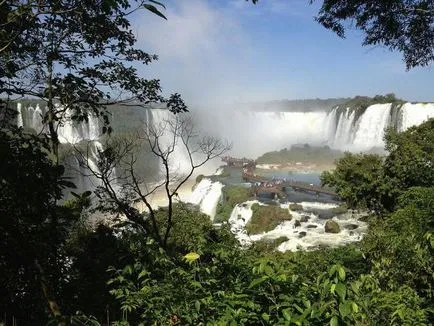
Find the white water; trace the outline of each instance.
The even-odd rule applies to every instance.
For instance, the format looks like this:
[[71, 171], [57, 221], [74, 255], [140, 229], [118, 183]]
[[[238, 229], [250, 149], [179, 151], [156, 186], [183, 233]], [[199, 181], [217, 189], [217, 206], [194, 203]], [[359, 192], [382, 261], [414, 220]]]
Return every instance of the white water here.
[[21, 103], [18, 103], [17, 106], [17, 113], [18, 111], [17, 120], [17, 126], [19, 127], [23, 127], [24, 123], [23, 125], [23, 118], [21, 110]]
[[357, 130], [352, 144], [354, 149], [361, 150], [367, 150], [373, 147], [384, 147], [384, 143], [383, 139], [384, 135], [384, 129], [390, 124], [390, 120], [391, 104], [379, 104], [368, 107], [358, 122]]
[[210, 179], [204, 178], [197, 184], [187, 200], [186, 201], [199, 206], [201, 211], [202, 212], [208, 215], [213, 219], [216, 214], [217, 205], [220, 199], [222, 192], [223, 184], [219, 182], [212, 182]]
[[333, 148], [357, 152], [370, 149], [374, 147], [384, 147], [383, 137], [385, 127], [397, 126], [400, 131], [405, 130], [412, 125], [417, 125], [430, 118], [434, 117], [434, 104], [415, 104], [407, 103], [399, 107], [391, 110], [391, 104], [378, 104], [368, 107], [363, 114], [357, 114], [357, 110], [337, 108], [329, 111], [301, 112], [255, 112], [236, 110], [231, 111], [220, 117], [217, 112], [207, 112], [201, 123], [218, 135], [225, 137], [233, 141], [233, 155], [252, 157], [256, 157], [268, 151], [277, 150], [296, 144], [328, 145]]
[[[57, 130], [60, 143], [76, 144], [85, 140], [98, 140], [100, 136], [100, 132], [99, 119], [95, 116], [91, 114], [88, 117], [88, 123], [79, 123], [72, 120], [70, 111], [68, 111], [64, 114], [62, 124], [54, 126]], [[46, 132], [47, 128], [43, 125], [43, 118], [46, 112], [46, 108], [41, 108], [40, 105], [23, 107], [19, 102], [17, 108], [18, 115], [17, 120], [17, 125], [32, 129], [37, 133]]]
[[413, 126], [419, 125], [423, 122], [434, 116], [434, 104], [420, 104], [422, 103], [414, 104], [407, 103], [402, 106], [401, 112], [401, 122], [399, 130], [403, 131]]
[[[173, 174], [183, 175], [189, 172], [191, 168], [189, 157], [184, 145], [179, 137], [174, 137], [173, 133], [168, 122], [175, 117], [166, 109], [147, 109], [145, 114], [144, 129], [155, 128], [156, 132], [160, 132], [160, 138], [159, 140], [162, 152], [165, 153], [171, 152], [168, 157], [169, 167]], [[162, 171], [160, 172], [165, 175], [164, 166], [161, 166]]]
[[[418, 104], [406, 103], [398, 108], [398, 113], [393, 122], [391, 104], [378, 104], [369, 106], [363, 114], [356, 120], [355, 112], [348, 109], [343, 113], [339, 115], [337, 114], [338, 108], [333, 109], [328, 115], [329, 119], [327, 120], [328, 126], [328, 142], [330, 146], [341, 150], [360, 151], [368, 150], [374, 147], [384, 148], [384, 130], [388, 127], [396, 125], [399, 131], [404, 131], [412, 126], [421, 124], [429, 119], [434, 117], [434, 103], [424, 104]], [[335, 126], [335, 133], [332, 132]]]
[[[333, 247], [354, 242], [360, 241], [367, 230], [367, 224], [358, 220], [359, 216], [350, 212], [342, 215], [333, 217], [332, 220], [339, 224], [341, 231], [335, 234], [325, 232], [325, 227], [326, 219], [321, 219], [313, 213], [290, 211], [292, 218], [290, 221], [286, 221], [276, 227], [275, 229], [265, 233], [248, 235], [245, 229], [245, 225], [249, 222], [252, 216], [251, 206], [255, 203], [266, 205], [256, 201], [248, 201], [235, 207], [229, 220], [232, 230], [241, 244], [247, 246], [258, 240], [265, 239], [273, 240], [283, 236], [287, 236], [288, 240], [279, 245], [278, 250], [283, 252], [285, 251], [312, 250], [322, 246]], [[309, 202], [302, 202], [303, 208], [312, 208], [329, 209], [337, 205]], [[283, 209], [289, 209], [289, 203], [280, 205]], [[352, 226], [358, 226], [353, 231], [346, 228]], [[301, 222], [302, 217], [309, 219], [305, 222]], [[295, 225], [295, 221], [300, 221], [300, 226]], [[306, 234], [303, 237], [302, 231]]]

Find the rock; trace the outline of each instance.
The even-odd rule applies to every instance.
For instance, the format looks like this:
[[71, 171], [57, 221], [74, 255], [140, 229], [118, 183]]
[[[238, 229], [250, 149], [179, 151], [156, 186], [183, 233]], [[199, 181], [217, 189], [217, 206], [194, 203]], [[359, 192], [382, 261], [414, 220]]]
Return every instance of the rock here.
[[319, 226], [315, 225], [310, 224], [312, 225], [307, 225], [307, 228], [316, 228]]
[[352, 232], [351, 230], [349, 233], [350, 236], [353, 236], [354, 234], [353, 230]]
[[325, 225], [325, 232], [328, 233], [338, 233], [340, 232], [340, 228], [338, 223], [332, 220], [328, 220]]
[[306, 215], [302, 215], [300, 219], [301, 222], [307, 222], [310, 218], [310, 216]]
[[301, 226], [301, 222], [298, 220], [296, 220], [294, 224], [295, 229], [296, 228]]
[[307, 233], [303, 231], [304, 232], [300, 232], [298, 237], [301, 238], [305, 237]]
[[354, 230], [358, 228], [359, 226], [356, 224], [349, 224], [343, 227], [346, 229], [349, 230]]

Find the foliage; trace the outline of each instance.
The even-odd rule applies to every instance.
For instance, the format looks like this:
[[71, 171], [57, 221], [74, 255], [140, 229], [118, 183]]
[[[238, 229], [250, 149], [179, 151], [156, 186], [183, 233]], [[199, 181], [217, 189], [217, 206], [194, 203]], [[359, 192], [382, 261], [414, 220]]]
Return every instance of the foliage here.
[[402, 104], [406, 103], [403, 100], [396, 98], [395, 94], [392, 93], [384, 95], [377, 95], [373, 97], [361, 96], [356, 96], [343, 104], [339, 107], [346, 108], [355, 108], [363, 110], [366, 110], [369, 106], [377, 104], [390, 104], [388, 103], [397, 104]]
[[345, 30], [353, 27], [363, 32], [364, 36], [363, 45], [368, 46], [382, 45], [393, 51], [401, 52], [408, 69], [418, 66], [428, 66], [434, 59], [434, 49], [433, 45], [434, 33], [432, 27], [434, 20], [434, 5], [432, 1], [420, 0], [406, 0], [388, 1], [352, 0], [343, 2], [338, 0], [324, 0], [316, 18], [318, 22], [326, 28], [331, 30], [341, 37], [345, 37]]
[[279, 206], [264, 206], [256, 203], [251, 206], [252, 213], [252, 217], [246, 225], [246, 230], [248, 234], [254, 234], [271, 231], [284, 221], [291, 220], [292, 217], [288, 210], [289, 209], [284, 209]]
[[[210, 237], [214, 230], [209, 216], [200, 212], [198, 208], [182, 202], [180, 203], [176, 203], [173, 208], [173, 230], [170, 234], [168, 240], [168, 247], [179, 253], [194, 251], [199, 253], [203, 252], [204, 248], [208, 241], [207, 238]], [[165, 233], [167, 222], [167, 208], [160, 208], [156, 213], [156, 220], [161, 234]]]
[[227, 221], [230, 217], [234, 207], [238, 204], [244, 203], [251, 197], [250, 190], [246, 187], [234, 185], [229, 185], [222, 188], [222, 201], [218, 204], [217, 209], [216, 215], [214, 221], [217, 222], [222, 222]]
[[338, 207], [334, 207], [330, 209], [333, 214], [338, 215], [346, 213], [348, 211], [348, 207], [344, 204], [340, 204]]
[[146, 9], [164, 18], [158, 7], [164, 7], [159, 2], [146, 0], [128, 1], [121, 0], [88, 2], [86, 4], [76, 1], [61, 2], [48, 0], [44, 2], [33, 0], [24, 3], [10, 0], [1, 2], [2, 22], [0, 32], [4, 36], [0, 45], [0, 61], [3, 68], [0, 72], [0, 93], [6, 94], [12, 98], [27, 96], [45, 101], [48, 107], [43, 119], [48, 128], [53, 153], [57, 156], [59, 142], [56, 127], [70, 120], [87, 123], [89, 114], [99, 117], [104, 121], [103, 133], [110, 133], [108, 106], [115, 104], [132, 105], [146, 105], [152, 102], [165, 102], [170, 110], [176, 113], [186, 111], [186, 107], [178, 94], [173, 94], [169, 99], [165, 99], [160, 95], [161, 87], [159, 81], [155, 79], [149, 80], [140, 76], [132, 63], [147, 65], [158, 58], [134, 47], [137, 39], [129, 20], [131, 14], [141, 9]]
[[[54, 291], [59, 285], [59, 279], [63, 272], [64, 258], [59, 255], [58, 249], [63, 243], [70, 227], [76, 220], [84, 203], [74, 205], [70, 208], [58, 206], [57, 201], [61, 198], [63, 188], [72, 186], [71, 182], [63, 177], [64, 166], [54, 165], [48, 154], [49, 145], [47, 140], [23, 133], [22, 129], [10, 125], [7, 129], [0, 129], [0, 150], [2, 157], [0, 164], [0, 231], [2, 235], [0, 242], [0, 266], [2, 270], [0, 283], [4, 285], [1, 290], [0, 310], [11, 316], [26, 316], [27, 320], [19, 322], [31, 324], [44, 318], [45, 312], [45, 303], [51, 302], [56, 303], [58, 294]], [[57, 307], [53, 304], [53, 313], [58, 313]]]
[[397, 204], [397, 198], [409, 188], [418, 186], [427, 187], [434, 185], [434, 144], [434, 119], [431, 119], [417, 127], [412, 127], [402, 133], [398, 133], [392, 129], [388, 129], [385, 135], [386, 149], [389, 153], [384, 160], [377, 155], [369, 154], [356, 154], [346, 153], [343, 158], [337, 161], [335, 170], [331, 172], [326, 171], [321, 176], [322, 184], [334, 187], [339, 195], [347, 204], [349, 208], [365, 207], [378, 213], [386, 211], [393, 211]]
[[293, 203], [289, 205], [289, 209], [292, 211], [301, 211], [303, 210], [303, 206], [301, 204]]
[[342, 156], [342, 152], [338, 150], [333, 150], [327, 146], [321, 147], [311, 146], [307, 144], [301, 146], [292, 146], [289, 150], [285, 148], [279, 151], [268, 152], [259, 157], [256, 161], [259, 164], [283, 164], [293, 162], [311, 163], [314, 162], [321, 164], [332, 164], [334, 160], [338, 159]]
[[434, 185], [434, 119], [430, 119], [419, 126], [410, 128], [402, 133], [398, 133], [393, 130], [388, 130], [385, 135], [386, 149], [389, 153], [385, 161], [384, 166], [385, 173], [393, 182], [395, 187], [401, 189], [406, 189], [417, 186], [428, 187]]
[[335, 170], [331, 172], [326, 171], [321, 174], [321, 181], [322, 185], [327, 185], [333, 187], [341, 198], [345, 201], [349, 208], [355, 208], [359, 207], [366, 208], [373, 210], [377, 210], [379, 205], [379, 201], [383, 194], [384, 180], [382, 166], [382, 158], [377, 155], [369, 154], [359, 154], [345, 153], [344, 157], [337, 161]]

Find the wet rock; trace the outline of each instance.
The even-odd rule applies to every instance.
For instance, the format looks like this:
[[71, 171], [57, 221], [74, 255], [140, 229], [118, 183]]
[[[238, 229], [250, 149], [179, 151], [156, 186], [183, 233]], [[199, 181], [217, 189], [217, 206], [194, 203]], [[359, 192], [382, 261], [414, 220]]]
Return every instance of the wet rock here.
[[354, 234], [353, 230], [352, 232], [351, 230], [349, 233], [350, 236], [353, 236]]
[[349, 224], [344, 227], [344, 228], [348, 230], [354, 230], [358, 228], [359, 226], [356, 224]]
[[307, 233], [303, 231], [301, 232], [300, 232], [298, 237], [301, 238], [305, 237]]
[[311, 224], [306, 226], [308, 227], [306, 228], [316, 228], [319, 226]]
[[302, 215], [300, 219], [301, 222], [307, 222], [310, 218], [310, 216], [306, 215]]
[[332, 220], [328, 220], [325, 225], [325, 232], [328, 233], [338, 233], [340, 232], [340, 228], [338, 223]]
[[296, 220], [294, 224], [295, 229], [296, 228], [301, 226], [301, 222], [298, 220]]

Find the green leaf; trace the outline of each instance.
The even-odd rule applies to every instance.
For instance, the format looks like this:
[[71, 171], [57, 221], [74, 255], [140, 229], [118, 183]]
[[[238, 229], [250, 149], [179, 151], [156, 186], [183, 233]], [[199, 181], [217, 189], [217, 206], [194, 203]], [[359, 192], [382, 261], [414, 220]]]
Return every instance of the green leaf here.
[[156, 4], [164, 8], [165, 9], [166, 9], [165, 5], [162, 3], [158, 1], [153, 0], [149, 0], [149, 2]]
[[339, 304], [339, 311], [342, 317], [344, 318], [351, 314], [352, 312], [352, 307], [350, 303], [346, 302], [344, 303]]
[[197, 312], [201, 311], [200, 310], [200, 305], [201, 307], [200, 301], [196, 300], [195, 303], [195, 307]]
[[195, 261], [200, 258], [200, 255], [194, 252], [191, 252], [189, 253], [184, 256], [184, 258], [188, 263], [191, 263]]
[[332, 284], [330, 290], [331, 293], [334, 294], [336, 286], [336, 284]]
[[262, 317], [263, 319], [268, 322], [270, 318], [270, 316], [268, 314], [264, 313], [263, 312]]
[[[155, 6], [148, 4], [144, 4], [143, 6], [148, 10], [157, 15], [167, 20], [167, 19]], [[103, 132], [104, 134], [104, 129]]]
[[339, 278], [343, 281], [345, 280], [346, 274], [346, 273], [343, 267], [339, 267], [338, 270]]
[[356, 313], [360, 312], [359, 311], [359, 308], [357, 304], [354, 302], [352, 304], [352, 310]]
[[266, 276], [261, 276], [263, 277], [254, 280], [250, 283], [249, 288], [255, 287], [256, 286], [262, 283], [269, 278]]
[[331, 320], [330, 321], [330, 326], [337, 326], [339, 325], [338, 321], [338, 317], [337, 316], [333, 316]]
[[346, 286], [343, 284], [342, 283], [338, 283], [336, 286], [336, 291], [339, 296], [342, 299], [340, 300], [345, 300], [346, 292]]
[[286, 320], [289, 322], [291, 322], [291, 315], [289, 309], [284, 309], [283, 311], [282, 309], [283, 316], [285, 319]]

